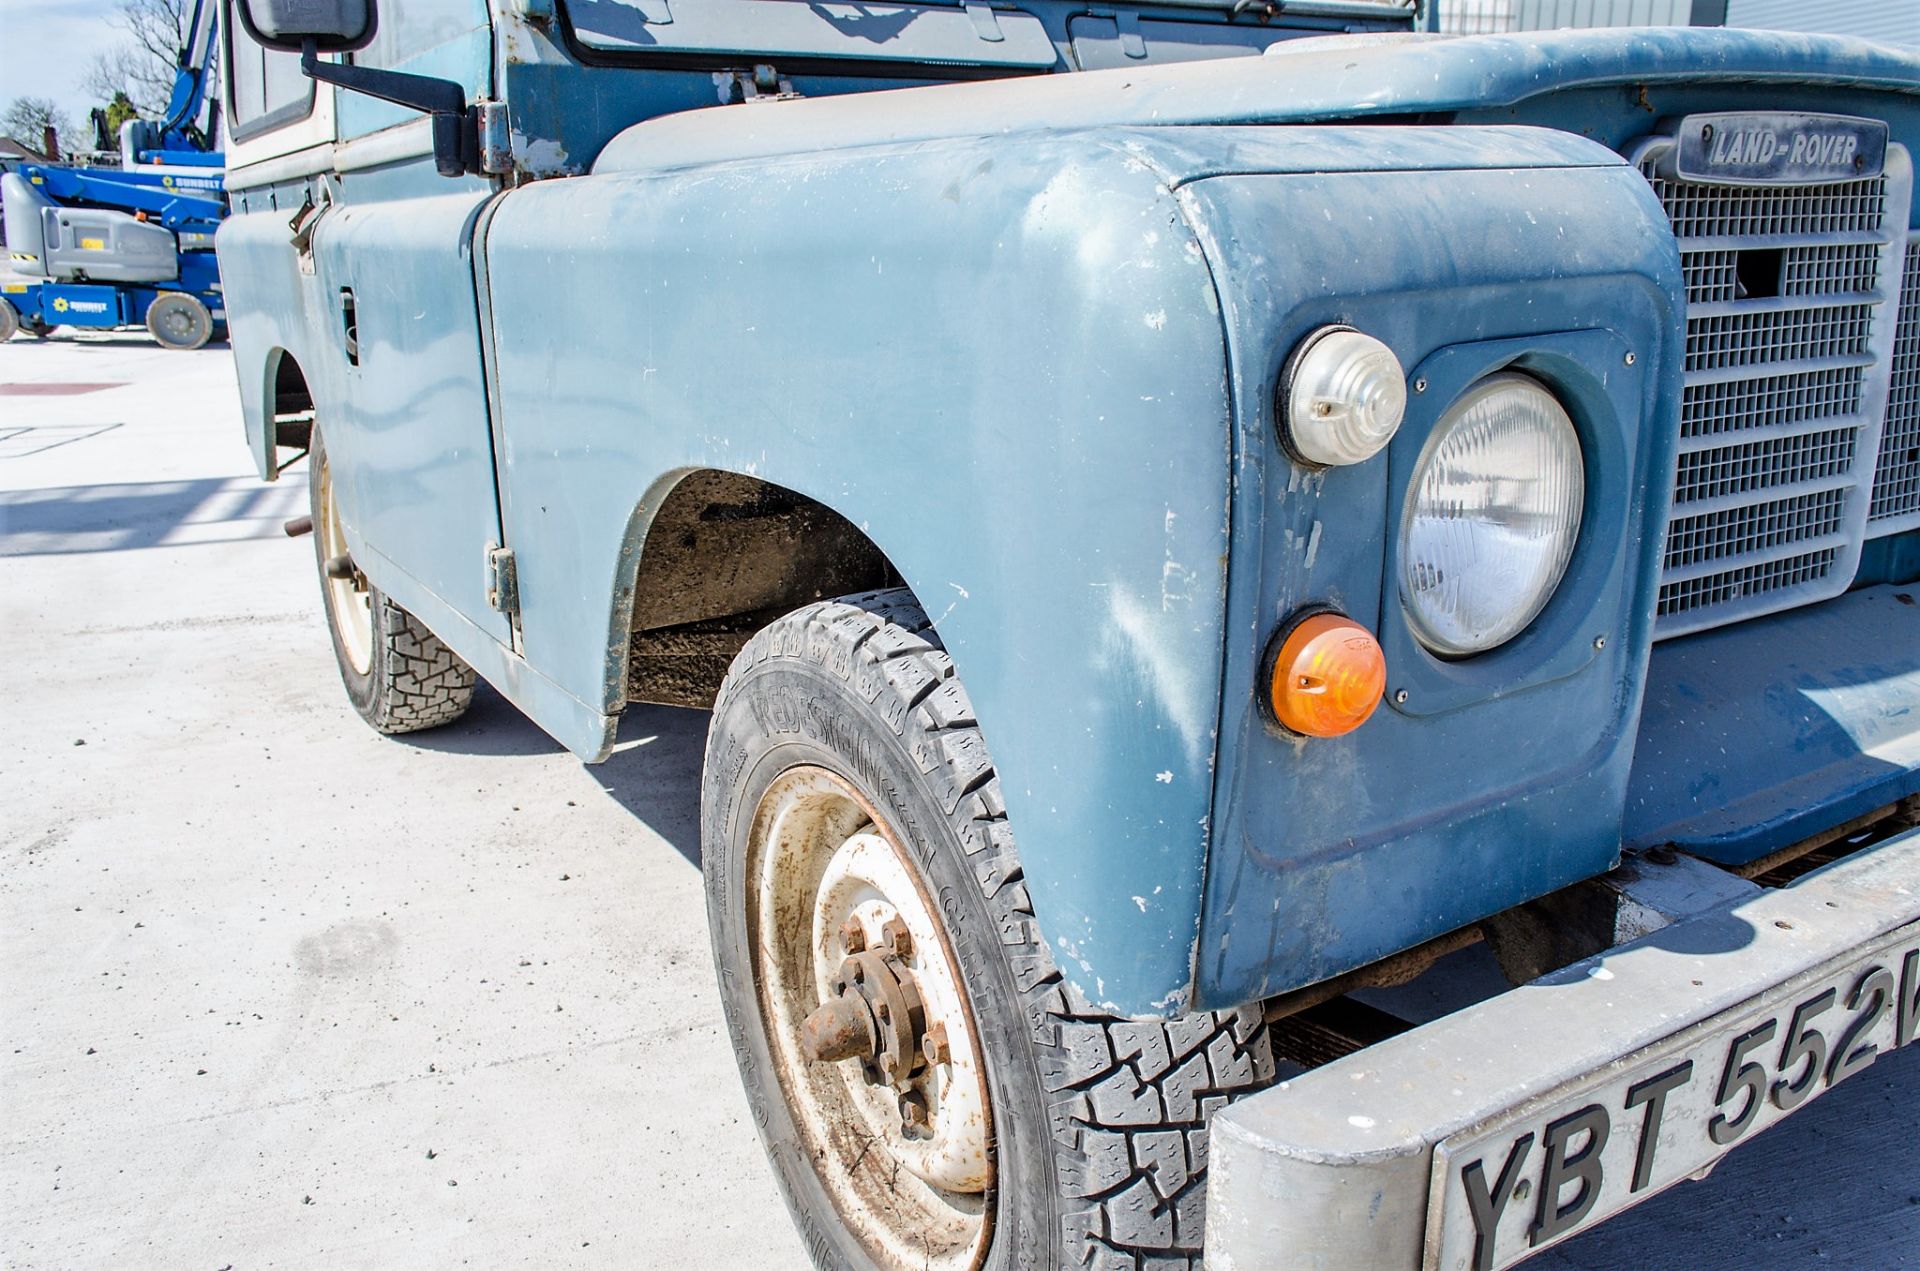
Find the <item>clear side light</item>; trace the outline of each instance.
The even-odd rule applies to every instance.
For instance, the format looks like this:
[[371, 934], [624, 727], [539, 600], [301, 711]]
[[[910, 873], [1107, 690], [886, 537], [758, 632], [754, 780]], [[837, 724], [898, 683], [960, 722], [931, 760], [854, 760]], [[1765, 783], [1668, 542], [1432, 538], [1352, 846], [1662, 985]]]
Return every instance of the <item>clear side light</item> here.
[[1380, 340], [1348, 327], [1324, 327], [1307, 337], [1293, 355], [1282, 378], [1279, 408], [1283, 441], [1296, 458], [1323, 467], [1350, 465], [1370, 459], [1392, 439], [1404, 418], [1408, 399], [1405, 372], [1392, 350]]

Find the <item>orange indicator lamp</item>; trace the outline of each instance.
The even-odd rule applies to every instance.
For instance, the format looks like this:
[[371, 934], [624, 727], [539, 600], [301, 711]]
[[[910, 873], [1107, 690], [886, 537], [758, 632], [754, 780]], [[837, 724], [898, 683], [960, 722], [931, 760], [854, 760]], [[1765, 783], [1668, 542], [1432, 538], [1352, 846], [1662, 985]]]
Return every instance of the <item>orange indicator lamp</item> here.
[[1374, 635], [1352, 619], [1337, 613], [1320, 610], [1296, 621], [1272, 641], [1267, 658], [1270, 708], [1275, 719], [1290, 732], [1311, 737], [1336, 737], [1354, 731], [1372, 715], [1384, 695], [1386, 676], [1384, 653]]

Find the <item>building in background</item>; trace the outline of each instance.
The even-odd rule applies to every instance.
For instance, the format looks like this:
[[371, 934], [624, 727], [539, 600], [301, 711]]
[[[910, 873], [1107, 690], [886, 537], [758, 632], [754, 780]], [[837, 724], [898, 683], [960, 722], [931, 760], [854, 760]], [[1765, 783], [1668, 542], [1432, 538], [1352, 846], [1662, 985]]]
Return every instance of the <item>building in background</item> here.
[[1848, 34], [1898, 44], [1920, 46], [1920, 0], [1724, 0], [1436, 0], [1438, 30], [1463, 34], [1578, 27], [1645, 25], [1728, 26]]

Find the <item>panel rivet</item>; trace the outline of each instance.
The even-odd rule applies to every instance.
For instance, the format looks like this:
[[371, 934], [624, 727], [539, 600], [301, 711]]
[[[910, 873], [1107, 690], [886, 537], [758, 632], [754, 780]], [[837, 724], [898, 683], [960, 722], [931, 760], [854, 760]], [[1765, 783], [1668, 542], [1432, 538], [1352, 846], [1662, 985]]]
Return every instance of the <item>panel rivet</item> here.
[[1404, 689], [1400, 689], [1395, 692], [1394, 697], [1396, 704], [1404, 704], [1408, 701], [1409, 697], [1408, 691]]
[[1594, 637], [1593, 648], [1597, 651], [1603, 650], [1606, 646], [1607, 640], [1604, 635]]
[[1637, 355], [1630, 351], [1625, 354], [1624, 360], [1626, 365], [1631, 366], [1637, 364]]
[[1413, 386], [1416, 394], [1424, 394], [1428, 389], [1428, 382], [1426, 378], [1422, 377], [1415, 380]]

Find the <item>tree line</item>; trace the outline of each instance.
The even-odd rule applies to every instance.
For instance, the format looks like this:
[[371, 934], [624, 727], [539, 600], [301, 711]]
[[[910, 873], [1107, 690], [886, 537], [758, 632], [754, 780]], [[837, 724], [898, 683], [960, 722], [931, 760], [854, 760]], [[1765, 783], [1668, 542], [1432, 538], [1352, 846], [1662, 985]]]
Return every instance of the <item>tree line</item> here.
[[[108, 139], [116, 138], [121, 124], [131, 118], [164, 119], [181, 51], [190, 40], [191, 0], [121, 0], [111, 20], [120, 37], [109, 50], [94, 57], [82, 83], [104, 113]], [[61, 153], [94, 148], [91, 120], [75, 120], [52, 99], [32, 95], [14, 98], [0, 114], [0, 133], [37, 150], [43, 149], [47, 129], [52, 129]]]

